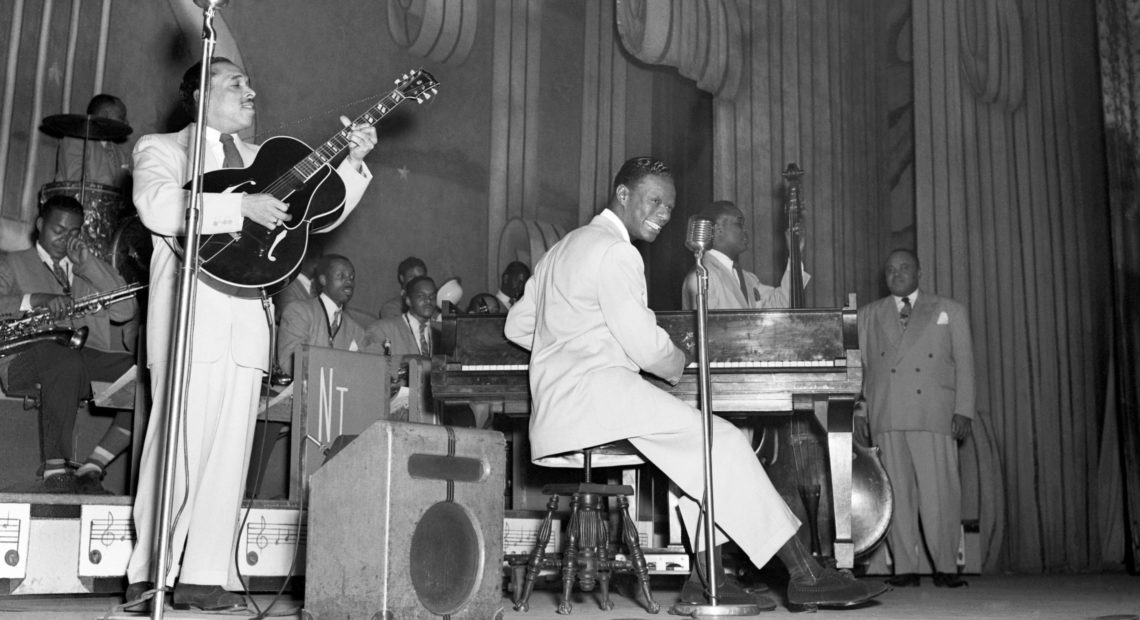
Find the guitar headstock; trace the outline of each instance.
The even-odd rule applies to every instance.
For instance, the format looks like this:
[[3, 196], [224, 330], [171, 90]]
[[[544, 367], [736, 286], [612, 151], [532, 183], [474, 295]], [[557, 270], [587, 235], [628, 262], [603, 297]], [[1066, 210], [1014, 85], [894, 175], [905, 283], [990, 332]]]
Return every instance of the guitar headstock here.
[[397, 91], [406, 98], [414, 99], [419, 103], [423, 103], [432, 97], [437, 91], [439, 83], [430, 73], [422, 69], [415, 69], [403, 75], [395, 81]]

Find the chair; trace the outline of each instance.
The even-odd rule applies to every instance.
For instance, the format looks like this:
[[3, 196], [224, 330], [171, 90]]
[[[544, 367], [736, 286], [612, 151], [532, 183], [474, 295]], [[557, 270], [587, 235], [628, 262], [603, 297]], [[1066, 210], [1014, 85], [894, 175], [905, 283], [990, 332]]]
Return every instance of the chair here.
[[[514, 607], [516, 611], [528, 611], [530, 594], [541, 569], [555, 569], [561, 573], [562, 593], [557, 610], [559, 614], [571, 614], [570, 595], [575, 579], [584, 593], [591, 591], [598, 585], [601, 590], [600, 609], [613, 610], [613, 604], [609, 596], [610, 579], [615, 572], [634, 573], [639, 583], [649, 613], [657, 614], [661, 607], [652, 597], [649, 582], [649, 573], [635, 525], [629, 514], [627, 497], [635, 492], [630, 485], [597, 484], [592, 481], [592, 468], [639, 465], [645, 463], [630, 443], [625, 440], [537, 460], [537, 464], [549, 467], [574, 467], [584, 469], [584, 482], [544, 485], [543, 493], [551, 496], [547, 504], [547, 513], [538, 531], [536, 543], [528, 561], [524, 581]], [[562, 495], [570, 495], [570, 513], [566, 528], [566, 545], [561, 557], [547, 557], [545, 551], [551, 535], [552, 521]], [[610, 526], [605, 514], [607, 499], [615, 497], [620, 511], [621, 538], [628, 550], [628, 559], [619, 559], [610, 540]]]

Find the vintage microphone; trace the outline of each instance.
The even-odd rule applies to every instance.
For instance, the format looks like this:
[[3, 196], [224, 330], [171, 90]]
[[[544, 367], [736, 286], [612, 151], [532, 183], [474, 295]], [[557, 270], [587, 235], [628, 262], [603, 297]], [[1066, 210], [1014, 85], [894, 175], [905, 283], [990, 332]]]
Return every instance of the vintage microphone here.
[[155, 535], [158, 545], [154, 570], [156, 590], [152, 604], [152, 619], [161, 620], [164, 612], [166, 577], [170, 560], [170, 535], [173, 506], [174, 481], [177, 467], [177, 447], [184, 420], [187, 399], [186, 388], [189, 376], [189, 345], [194, 329], [192, 318], [196, 297], [199, 267], [199, 241], [201, 230], [202, 186], [201, 182], [205, 135], [206, 110], [210, 92], [210, 67], [216, 44], [216, 34], [213, 23], [216, 11], [228, 4], [228, 0], [194, 0], [196, 5], [204, 9], [203, 28], [203, 49], [193, 146], [191, 154], [191, 191], [186, 213], [186, 235], [174, 327], [171, 338], [171, 360], [167, 375], [165, 446], [159, 506]]
[[694, 253], [698, 283], [696, 344], [698, 357], [699, 403], [702, 414], [703, 465], [704, 471], [705, 499], [702, 505], [704, 516], [702, 532], [704, 538], [708, 588], [709, 604], [679, 604], [673, 609], [693, 618], [725, 616], [753, 616], [762, 613], [757, 604], [718, 604], [718, 582], [722, 575], [717, 575], [715, 559], [715, 517], [712, 469], [712, 425], [711, 384], [707, 332], [708, 310], [708, 272], [704, 265], [704, 253], [711, 249], [715, 224], [711, 219], [701, 216], [693, 216], [688, 220], [685, 247]]

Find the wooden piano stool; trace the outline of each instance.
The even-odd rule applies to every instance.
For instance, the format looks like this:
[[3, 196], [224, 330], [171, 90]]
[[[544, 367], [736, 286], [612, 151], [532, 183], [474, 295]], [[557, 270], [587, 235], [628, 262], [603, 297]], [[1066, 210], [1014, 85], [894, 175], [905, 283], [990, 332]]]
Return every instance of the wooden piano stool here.
[[[621, 441], [539, 460], [542, 465], [553, 467], [581, 467], [584, 471], [584, 482], [545, 485], [543, 493], [550, 496], [545, 517], [538, 532], [536, 542], [527, 564], [525, 577], [514, 610], [526, 612], [529, 608], [529, 598], [538, 575], [544, 568], [561, 572], [562, 593], [557, 610], [559, 614], [571, 614], [570, 596], [575, 580], [585, 593], [600, 585], [601, 595], [600, 608], [607, 611], [614, 609], [609, 594], [610, 583], [613, 573], [624, 572], [636, 575], [648, 612], [657, 614], [661, 607], [652, 597], [649, 581], [649, 570], [640, 545], [638, 532], [629, 512], [628, 496], [634, 493], [633, 486], [592, 483], [592, 469], [595, 465], [594, 458], [599, 458], [598, 467], [639, 465], [645, 463], [627, 441]], [[550, 539], [553, 519], [562, 495], [570, 495], [570, 513], [565, 532], [566, 545], [560, 557], [547, 557], [545, 551]], [[610, 539], [610, 529], [606, 508], [610, 497], [617, 499], [621, 537], [627, 549], [628, 558], [619, 558]]]

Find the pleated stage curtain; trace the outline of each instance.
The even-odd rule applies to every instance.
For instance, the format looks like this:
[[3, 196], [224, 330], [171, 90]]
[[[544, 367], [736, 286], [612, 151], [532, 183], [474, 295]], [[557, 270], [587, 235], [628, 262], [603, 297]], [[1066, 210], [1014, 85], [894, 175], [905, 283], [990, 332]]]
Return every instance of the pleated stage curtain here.
[[1101, 566], [1098, 466], [1109, 362], [1112, 307], [1107, 202], [1104, 185], [1102, 122], [1097, 93], [1096, 16], [1093, 4], [1062, 0], [917, 0], [913, 2], [916, 243], [923, 269], [922, 287], [964, 302], [970, 309], [979, 383], [978, 410], [992, 428], [1001, 462], [997, 475], [1005, 487], [1005, 538], [1001, 553], [989, 567], [1023, 572], [1085, 570]]
[[[1127, 514], [1131, 515], [1131, 556], [1134, 570], [1140, 569], [1140, 421], [1140, 312], [1137, 308], [1140, 301], [1140, 151], [1140, 32], [1140, 0], [1097, 0], [1101, 73], [1112, 240], [1112, 271], [1116, 292], [1113, 309], [1115, 388], [1109, 395], [1115, 398], [1122, 462], [1116, 472], [1123, 473]], [[1105, 525], [1113, 543], [1105, 546], [1105, 553], [1123, 556], [1126, 539], [1117, 522], [1109, 520]], [[1106, 501], [1119, 499], [1111, 495]]]

